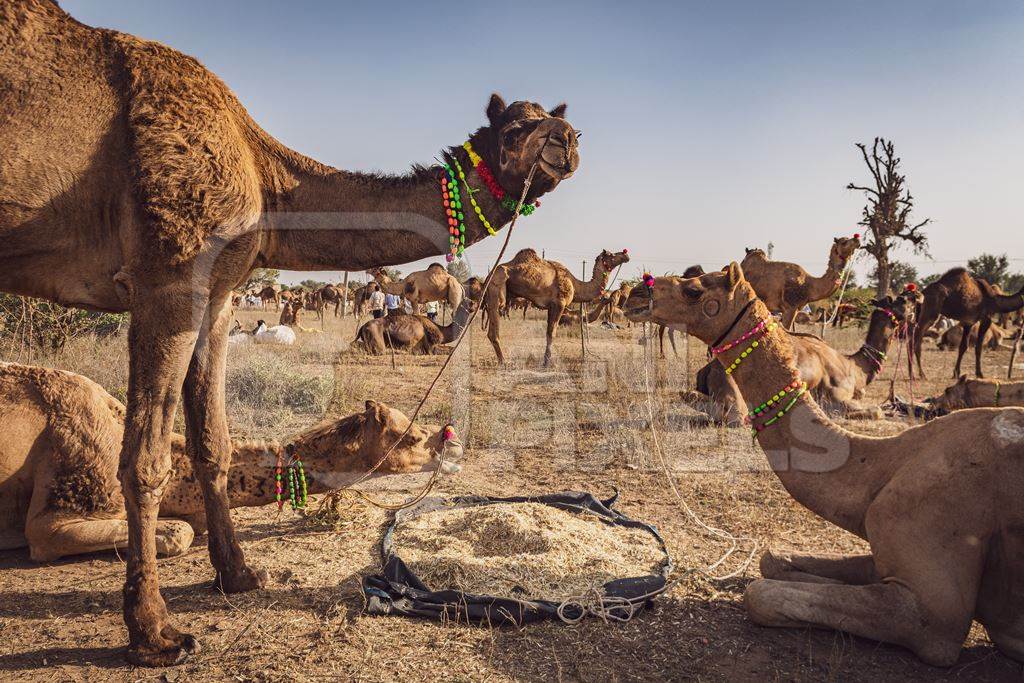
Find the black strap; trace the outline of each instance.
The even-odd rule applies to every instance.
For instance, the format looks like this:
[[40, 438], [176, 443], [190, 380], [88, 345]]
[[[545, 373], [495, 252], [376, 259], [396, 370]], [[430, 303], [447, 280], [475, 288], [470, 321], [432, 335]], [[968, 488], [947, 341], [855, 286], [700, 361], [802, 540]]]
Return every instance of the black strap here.
[[710, 344], [709, 349], [712, 349], [720, 345], [723, 340], [732, 332], [735, 327], [757, 300], [755, 297], [749, 301], [741, 310], [727, 330], [714, 342]]

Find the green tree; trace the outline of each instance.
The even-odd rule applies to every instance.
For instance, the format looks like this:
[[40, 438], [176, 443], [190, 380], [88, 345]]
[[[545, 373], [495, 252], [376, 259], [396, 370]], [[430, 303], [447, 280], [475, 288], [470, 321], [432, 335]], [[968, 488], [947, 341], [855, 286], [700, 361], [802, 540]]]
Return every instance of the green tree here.
[[258, 287], [260, 288], [277, 284], [280, 274], [279, 269], [267, 268], [257, 268], [252, 271], [246, 281], [244, 287], [246, 290]]
[[968, 260], [967, 267], [973, 276], [984, 279], [991, 284], [1002, 286], [1007, 285], [1006, 280], [1009, 274], [1009, 260], [1006, 254], [998, 256], [992, 254], [984, 253]]
[[308, 279], [301, 281], [300, 286], [307, 289], [311, 291], [315, 291], [328, 284], [327, 282], [316, 280], [311, 279]]
[[938, 272], [927, 275], [921, 278], [918, 284], [923, 288], [939, 280], [944, 273]]
[[[910, 264], [898, 261], [892, 261], [889, 265], [889, 287], [898, 293], [903, 290], [904, 286], [911, 282], [917, 282], [919, 277], [916, 267]], [[879, 292], [878, 265], [869, 273], [869, 282], [874, 289]]]
[[1015, 293], [1024, 288], [1024, 272], [1008, 275], [1005, 280], [1005, 291], [1009, 293]]
[[862, 191], [868, 199], [860, 223], [867, 231], [864, 249], [876, 259], [876, 291], [879, 296], [885, 296], [889, 290], [891, 278], [890, 253], [892, 249], [903, 244], [911, 244], [915, 253], [927, 255], [927, 236], [921, 231], [931, 220], [927, 219], [911, 225], [910, 214], [914, 206], [913, 197], [906, 188], [906, 177], [900, 171], [901, 159], [895, 155], [894, 144], [890, 141], [876, 137], [870, 154], [864, 144], [856, 143], [872, 176], [872, 182], [864, 187], [849, 182], [847, 189]]

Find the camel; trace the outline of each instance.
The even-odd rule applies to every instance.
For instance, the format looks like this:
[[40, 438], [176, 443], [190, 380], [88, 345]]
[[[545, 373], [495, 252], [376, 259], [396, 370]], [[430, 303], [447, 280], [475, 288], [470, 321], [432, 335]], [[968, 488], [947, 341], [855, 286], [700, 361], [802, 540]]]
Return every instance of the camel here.
[[[586, 324], [593, 323], [604, 317], [611, 301], [606, 297], [601, 297], [597, 302], [593, 309], [586, 314]], [[567, 310], [563, 312], [562, 316], [559, 321], [560, 326], [571, 328], [580, 326], [581, 316], [580, 312]]]
[[[916, 303], [902, 294], [896, 297], [889, 296], [870, 302], [875, 308], [871, 314], [864, 344], [853, 354], [843, 354], [820, 338], [812, 334], [789, 332], [799, 375], [820, 406], [830, 413], [853, 419], [878, 419], [882, 417], [880, 409], [864, 407], [858, 402], [863, 398], [866, 388], [880, 374], [895, 335], [906, 329], [912, 321]], [[707, 412], [716, 421], [736, 426], [748, 416], [736, 384], [718, 361], [713, 359], [698, 374], [697, 391], [683, 394], [684, 401]]]
[[811, 276], [805, 269], [795, 263], [770, 261], [762, 249], [748, 249], [741, 265], [749, 281], [761, 299], [772, 311], [781, 313], [782, 324], [788, 329], [792, 328], [797, 312], [810, 303], [828, 298], [838, 290], [841, 283], [842, 274], [854, 253], [861, 245], [858, 233], [851, 238], [839, 237], [835, 238], [829, 254], [828, 264], [825, 273], [820, 277]]
[[403, 297], [412, 304], [414, 313], [419, 313], [421, 305], [432, 301], [445, 302], [455, 311], [461, 303], [464, 295], [463, 287], [457, 278], [450, 274], [444, 266], [434, 263], [424, 270], [411, 273], [399, 282], [392, 282], [384, 268], [376, 268], [368, 271], [382, 288], [385, 293], [395, 294]]
[[1005, 381], [985, 379], [970, 379], [965, 375], [961, 375], [955, 384], [945, 389], [943, 394], [931, 400], [930, 409], [940, 413], [971, 408], [1024, 406], [1024, 381]]
[[[66, 556], [127, 547], [128, 537], [125, 503], [117, 478], [119, 447], [123, 436], [125, 412], [123, 405], [90, 379], [66, 371], [0, 363], [0, 429], [11, 436], [0, 447], [0, 500], [7, 501], [0, 510], [0, 550], [29, 546], [31, 559], [44, 563]], [[462, 453], [457, 440], [444, 441], [444, 427], [414, 426], [410, 437], [401, 438], [409, 419], [401, 412], [376, 401], [366, 401], [364, 412], [320, 424], [293, 437], [285, 444], [231, 441], [232, 461], [226, 483], [230, 508], [265, 505], [275, 501], [275, 467], [280, 456], [285, 463], [295, 456], [302, 459], [309, 494], [323, 493], [346, 483], [372, 468], [396, 441], [400, 444], [373, 475], [432, 471], [457, 472], [458, 465], [439, 456], [454, 458]], [[160, 503], [156, 536], [156, 553], [166, 556], [182, 554], [192, 543], [194, 534], [206, 531], [202, 494], [182, 435], [174, 434], [171, 441], [172, 473]]]
[[1014, 312], [1024, 307], [1024, 288], [1012, 295], [999, 294], [985, 279], [973, 277], [965, 268], [959, 267], [947, 271], [940, 279], [924, 287], [912, 348], [919, 376], [925, 378], [921, 357], [924, 332], [942, 315], [958, 321], [963, 329], [953, 373], [954, 379], [960, 375], [961, 363], [970, 340], [968, 332], [974, 324], [978, 322], [978, 331], [975, 336], [975, 373], [978, 378], [984, 377], [982, 366], [983, 345], [995, 315]]
[[254, 294], [261, 300], [264, 310], [267, 308], [269, 303], [273, 303], [275, 308], [279, 306], [282, 300], [282, 294], [287, 294], [287, 292], [282, 293], [279, 286], [274, 285], [267, 285]]
[[[383, 264], [405, 263], [450, 252], [451, 225], [441, 194], [442, 165], [417, 166], [401, 177], [336, 170], [289, 149], [258, 126], [228, 87], [196, 60], [159, 43], [78, 23], [51, 0], [6, 0], [0, 4], [0, 212], [0, 291], [96, 310], [131, 313], [128, 403], [121, 472], [129, 524], [124, 610], [130, 663], [157, 667], [181, 662], [197, 649], [196, 638], [176, 628], [160, 594], [154, 542], [159, 505], [170, 466], [171, 427], [183, 388], [187, 447], [204, 494], [209, 525], [209, 549], [218, 587], [229, 593], [261, 588], [267, 574], [250, 568], [236, 539], [228, 509], [226, 482], [231, 453], [224, 403], [224, 370], [230, 294], [255, 267], [294, 270], [363, 270]], [[507, 226], [515, 210], [506, 201], [520, 196], [530, 171], [536, 169], [524, 201], [531, 204], [578, 170], [578, 138], [561, 105], [549, 111], [534, 102], [507, 103], [495, 93], [486, 106], [486, 122], [468, 138], [480, 161], [475, 167], [462, 140], [440, 152], [442, 161], [462, 167], [481, 215], [470, 210], [456, 226], [467, 248], [490, 234], [479, 215], [485, 216], [494, 230]]]
[[[755, 418], [752, 432], [780, 481], [794, 499], [825, 520], [868, 541], [872, 552], [850, 556], [765, 553], [759, 565], [764, 578], [748, 584], [743, 602], [750, 617], [757, 624], [777, 627], [838, 629], [872, 640], [906, 646], [928, 665], [949, 666], [956, 662], [973, 620], [981, 621], [995, 645], [1010, 658], [1024, 662], [1024, 515], [1024, 408], [962, 410], [886, 438], [863, 436], [835, 426], [808, 393], [799, 390], [792, 335], [765, 327], [772, 315], [735, 262], [722, 271], [691, 279], [656, 277], [648, 294], [630, 296], [625, 311], [633, 320], [685, 326], [688, 332], [716, 349], [719, 362], [736, 368], [732, 375], [743, 396], [755, 407], [772, 399], [772, 406]], [[786, 388], [784, 399], [773, 398]]]
[[[963, 327], [958, 324], [947, 328], [938, 338], [936, 345], [940, 350], [948, 350], [959, 349], [963, 335]], [[982, 343], [985, 348], [995, 350], [1009, 346], [1002, 342], [1013, 335], [996, 323], [992, 323], [988, 330]], [[970, 327], [968, 345], [977, 343], [977, 337], [980, 325], [976, 323]]]
[[611, 317], [617, 310], [621, 312], [621, 306], [627, 299], [629, 294], [634, 286], [626, 282], [622, 282], [617, 289], [613, 290], [607, 294], [609, 301], [609, 305], [605, 310], [606, 322], [613, 322]]
[[509, 261], [498, 266], [488, 290], [484, 304], [487, 313], [488, 335], [496, 354], [499, 364], [504, 364], [504, 355], [499, 341], [501, 310], [512, 297], [523, 297], [536, 307], [547, 310], [546, 346], [544, 356], [544, 367], [550, 364], [552, 344], [559, 321], [568, 304], [590, 302], [599, 298], [612, 271], [620, 265], [629, 261], [627, 249], [617, 253], [602, 250], [595, 260], [591, 279], [586, 282], [579, 280], [561, 263], [541, 258], [535, 250], [528, 248], [520, 251]]
[[316, 293], [323, 305], [333, 304], [334, 316], [339, 318], [339, 311], [343, 303], [346, 299], [344, 290], [342, 286], [336, 286], [331, 284], [327, 284], [320, 288]]
[[465, 328], [478, 305], [472, 299], [466, 298], [454, 313], [452, 323], [445, 326], [438, 325], [425, 316], [415, 314], [392, 316], [371, 320], [363, 324], [357, 332], [355, 341], [361, 342], [366, 351], [373, 355], [381, 355], [389, 348], [407, 349], [424, 354], [436, 353], [437, 346], [454, 342]]

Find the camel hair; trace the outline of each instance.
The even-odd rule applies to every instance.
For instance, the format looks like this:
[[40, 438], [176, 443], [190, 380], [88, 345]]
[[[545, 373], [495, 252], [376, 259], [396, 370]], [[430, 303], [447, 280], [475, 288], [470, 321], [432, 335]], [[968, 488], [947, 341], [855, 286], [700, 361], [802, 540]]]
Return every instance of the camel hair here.
[[839, 289], [843, 273], [856, 249], [860, 247], [859, 233], [850, 238], [836, 237], [830, 250], [826, 272], [820, 277], [811, 276], [803, 267], [793, 263], [770, 260], [762, 249], [746, 249], [746, 255], [741, 264], [751, 285], [771, 311], [781, 313], [782, 324], [787, 328], [792, 328], [797, 313], [807, 304], [828, 298]]
[[355, 341], [362, 343], [364, 350], [373, 355], [382, 355], [390, 348], [405, 349], [424, 354], [434, 354], [438, 346], [454, 342], [465, 328], [472, 314], [477, 308], [476, 302], [467, 297], [455, 311], [452, 322], [448, 325], [440, 326], [425, 316], [414, 314], [383, 317], [366, 322], [357, 331]]
[[393, 282], [384, 268], [371, 269], [369, 272], [385, 293], [403, 296], [413, 307], [413, 311], [419, 314], [421, 305], [434, 301], [447, 303], [454, 312], [461, 304], [464, 294], [463, 286], [456, 277], [450, 274], [444, 266], [434, 263], [424, 270], [411, 273], [398, 282]]
[[[860, 404], [866, 389], [880, 373], [887, 358], [893, 338], [907, 329], [913, 320], [916, 304], [913, 299], [902, 294], [870, 301], [873, 306], [864, 343], [852, 354], [843, 354], [816, 335], [804, 333], [788, 332], [794, 351], [794, 359], [800, 377], [821, 407], [830, 413], [850, 419], [881, 419], [881, 410], [876, 407], [865, 407]], [[737, 386], [717, 359], [712, 359], [698, 374], [697, 391], [682, 393], [683, 401], [706, 411], [715, 421], [737, 426], [747, 418], [747, 410]]]
[[954, 379], [961, 374], [961, 363], [971, 338], [969, 331], [977, 322], [978, 330], [974, 337], [975, 347], [975, 371], [977, 377], [982, 378], [982, 353], [993, 316], [1004, 313], [1011, 313], [1024, 307], [1024, 288], [1012, 295], [1002, 294], [984, 279], [972, 276], [965, 268], [959, 267], [947, 271], [940, 279], [924, 287], [912, 348], [912, 352], [916, 359], [917, 370], [921, 378], [925, 378], [921, 357], [924, 333], [942, 315], [957, 321], [963, 329], [953, 373]]
[[[66, 556], [127, 547], [128, 537], [125, 503], [117, 477], [120, 445], [124, 429], [125, 407], [90, 379], [67, 371], [0, 363], [0, 429], [10, 436], [0, 446], [0, 500], [7, 501], [0, 510], [0, 550], [29, 546], [31, 559], [44, 563]], [[226, 483], [230, 508], [265, 505], [275, 501], [275, 469], [279, 456], [286, 465], [294, 455], [302, 460], [309, 493], [323, 493], [349, 482], [372, 468], [395, 442], [400, 443], [373, 475], [432, 471], [457, 472], [458, 466], [439, 457], [456, 458], [462, 446], [453, 440], [444, 443], [443, 427], [414, 426], [409, 439], [400, 439], [410, 420], [399, 411], [372, 400], [366, 402], [364, 412], [325, 422], [299, 433], [282, 445], [272, 442], [231, 441], [232, 461]], [[192, 543], [194, 534], [207, 529], [202, 494], [182, 435], [174, 434], [171, 441], [172, 473], [160, 503], [156, 537], [157, 553], [167, 556], [182, 554]], [[15, 495], [18, 490], [31, 492], [31, 496]]]
[[628, 250], [615, 253], [603, 250], [596, 256], [590, 281], [580, 281], [562, 263], [541, 258], [534, 249], [527, 248], [520, 251], [509, 261], [497, 267], [485, 297], [484, 308], [487, 313], [488, 335], [496, 354], [499, 364], [504, 364], [504, 356], [499, 340], [501, 311], [512, 297], [522, 297], [537, 307], [547, 311], [546, 343], [544, 357], [544, 367], [550, 364], [552, 342], [560, 319], [566, 308], [572, 303], [592, 302], [600, 298], [612, 271], [617, 267], [629, 261]]
[[961, 375], [955, 383], [945, 389], [943, 394], [929, 401], [931, 409], [940, 413], [970, 408], [1024, 406], [1024, 381], [1006, 381], [987, 379], [970, 379], [965, 375]]
[[[829, 419], [809, 394], [796, 390], [753, 421], [755, 437], [779, 480], [792, 497], [820, 517], [868, 541], [871, 553], [845, 556], [765, 553], [759, 565], [764, 578], [748, 584], [743, 602], [754, 623], [777, 627], [837, 629], [873, 640], [905, 646], [930, 665], [949, 666], [955, 663], [974, 619], [983, 624], [995, 645], [1010, 658], [1024, 662], [1024, 468], [1024, 408], [962, 410], [886, 438], [863, 436], [840, 428]], [[682, 325], [699, 340], [722, 349], [717, 359], [728, 366], [741, 359], [732, 375], [745, 399], [755, 407], [772, 398], [797, 377], [792, 337], [778, 328], [736, 344], [743, 335], [771, 317], [768, 307], [758, 300], [738, 263], [694, 279], [656, 277], [650, 295], [631, 296], [625, 312], [636, 320]]]
[[[122, 476], [129, 526], [124, 607], [130, 663], [159, 666], [181, 662], [197, 649], [197, 639], [175, 627], [160, 593], [154, 541], [157, 516], [169, 469], [172, 426], [183, 388], [187, 448], [206, 500], [210, 555], [219, 588], [229, 593], [261, 588], [267, 575], [247, 565], [228, 512], [227, 477], [231, 453], [224, 399], [224, 370], [231, 292], [256, 268], [356, 271], [436, 256], [449, 251], [450, 228], [440, 189], [442, 166], [418, 167], [398, 176], [336, 170], [287, 148], [256, 124], [229, 88], [196, 60], [159, 43], [78, 23], [51, 0], [6, 0], [0, 4], [0, 204], [0, 291], [94, 310], [131, 313], [129, 379]], [[525, 201], [533, 203], [575, 172], [579, 163], [577, 133], [565, 118], [564, 104], [549, 111], [530, 101], [506, 102], [495, 93], [487, 103], [485, 124], [468, 136], [471, 145], [508, 197], [520, 197], [531, 168], [537, 169]], [[514, 214], [487, 190], [460, 139], [439, 153], [445, 164], [460, 163], [477, 204], [495, 229], [506, 226]], [[490, 234], [474, 212], [464, 212], [466, 247]]]

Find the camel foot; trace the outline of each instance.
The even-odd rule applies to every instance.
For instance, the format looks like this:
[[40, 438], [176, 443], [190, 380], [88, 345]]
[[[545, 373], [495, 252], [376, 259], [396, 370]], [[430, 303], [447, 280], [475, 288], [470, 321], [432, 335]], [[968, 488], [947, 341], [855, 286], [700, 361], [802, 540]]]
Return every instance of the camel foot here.
[[189, 657], [198, 653], [201, 649], [198, 642], [192, 635], [183, 633], [167, 623], [159, 631], [159, 635], [153, 638], [145, 638], [140, 643], [137, 638], [132, 638], [125, 657], [129, 663], [136, 666], [155, 667], [162, 667], [179, 665], [185, 662]]
[[263, 588], [269, 579], [269, 573], [264, 569], [254, 570], [244, 565], [236, 572], [218, 572], [213, 585], [227, 594], [251, 591]]

